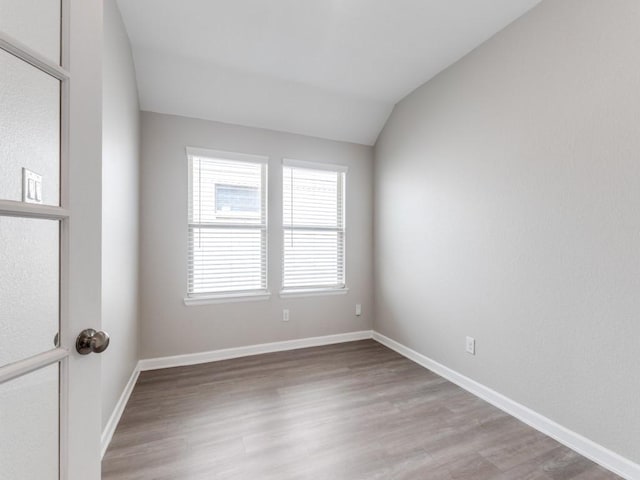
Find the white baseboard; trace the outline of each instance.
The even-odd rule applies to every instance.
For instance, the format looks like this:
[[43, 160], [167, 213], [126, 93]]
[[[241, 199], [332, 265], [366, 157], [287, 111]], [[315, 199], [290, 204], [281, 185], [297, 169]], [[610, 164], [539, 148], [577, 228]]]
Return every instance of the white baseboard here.
[[372, 337], [375, 340], [409, 359], [430, 370], [518, 419], [539, 431], [551, 437], [568, 447], [605, 468], [628, 480], [640, 480], [640, 465], [570, 430], [542, 415], [471, 379], [379, 333], [374, 331]]
[[108, 447], [126, 406], [138, 378], [140, 371], [138, 363], [134, 369], [106, 425], [101, 436], [101, 457], [104, 457]]
[[205, 363], [248, 356], [318, 346], [354, 341], [372, 338], [372, 330], [365, 330], [331, 335], [298, 339], [239, 347], [173, 356], [144, 359], [140, 360], [139, 365], [140, 370], [143, 371]]
[[101, 439], [102, 455], [105, 454], [140, 372], [143, 371], [205, 363], [260, 354], [298, 349], [367, 339], [371, 338], [448, 380], [527, 424], [613, 472], [628, 480], [640, 480], [640, 465], [572, 431], [534, 411], [471, 379], [375, 331], [361, 331], [254, 345], [182, 355], [144, 359], [139, 361], [128, 382], [103, 432]]

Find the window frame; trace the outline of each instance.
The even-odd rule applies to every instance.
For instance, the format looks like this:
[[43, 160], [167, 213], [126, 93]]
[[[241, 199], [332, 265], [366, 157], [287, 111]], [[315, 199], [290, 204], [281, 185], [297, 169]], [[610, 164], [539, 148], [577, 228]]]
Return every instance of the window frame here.
[[[269, 252], [268, 234], [269, 230], [268, 220], [269, 216], [268, 207], [268, 156], [234, 152], [187, 146], [186, 151], [188, 176], [187, 189], [187, 260], [186, 264], [187, 270], [186, 294], [183, 300], [186, 306], [217, 303], [266, 300], [270, 298], [269, 285], [269, 268], [268, 264]], [[193, 266], [189, 253], [192, 232], [192, 228], [202, 228], [202, 225], [207, 225], [212, 228], [216, 228], [206, 223], [192, 221], [193, 183], [193, 160], [198, 157], [217, 160], [241, 162], [261, 165], [261, 194], [260, 198], [263, 215], [260, 223], [249, 224], [243, 225], [233, 221], [225, 222], [219, 222], [223, 229], [232, 226], [239, 228], [254, 229], [261, 231], [264, 244], [261, 247], [262, 257], [260, 263], [263, 269], [261, 276], [264, 280], [264, 287], [258, 289], [203, 292], [195, 293], [191, 291], [192, 282]]]
[[[348, 166], [330, 163], [306, 161], [288, 158], [283, 158], [280, 172], [282, 181], [281, 190], [281, 238], [282, 242], [281, 255], [281, 284], [279, 294], [281, 298], [346, 294], [349, 290], [347, 284], [347, 229], [346, 204], [348, 173]], [[284, 171], [285, 167], [334, 172], [342, 175], [341, 192], [342, 228], [330, 229], [321, 226], [318, 230], [342, 232], [342, 284], [338, 286], [322, 286], [316, 285], [289, 287], [285, 287], [285, 231], [294, 229], [295, 227], [285, 225], [284, 196]], [[308, 229], [308, 227], [297, 227], [303, 230]]]

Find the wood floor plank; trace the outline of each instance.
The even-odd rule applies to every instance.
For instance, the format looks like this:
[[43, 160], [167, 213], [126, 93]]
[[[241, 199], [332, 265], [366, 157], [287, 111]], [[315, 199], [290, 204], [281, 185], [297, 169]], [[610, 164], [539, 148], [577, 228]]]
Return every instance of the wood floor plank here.
[[262, 355], [141, 373], [102, 464], [103, 480], [324, 480], [400, 480], [417, 479], [440, 480], [609, 480], [620, 478], [442, 378], [373, 341], [369, 340]]

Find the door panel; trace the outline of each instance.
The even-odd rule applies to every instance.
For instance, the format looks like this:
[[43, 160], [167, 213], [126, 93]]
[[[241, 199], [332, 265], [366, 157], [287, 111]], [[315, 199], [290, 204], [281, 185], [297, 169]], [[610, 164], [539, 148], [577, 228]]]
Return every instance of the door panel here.
[[42, 219], [0, 216], [0, 316], [0, 366], [18, 361], [55, 348], [54, 339], [59, 330], [59, 221]]
[[42, 203], [49, 205], [59, 205], [60, 189], [60, 81], [7, 52], [0, 49], [0, 199], [21, 201], [23, 190], [23, 168], [27, 168], [42, 177], [41, 193]]
[[0, 385], [0, 480], [58, 480], [59, 446], [58, 432], [59, 416], [59, 368], [57, 363], [54, 364]]
[[[100, 480], [100, 358], [97, 354], [81, 355], [75, 351], [75, 338], [82, 329], [101, 327], [101, 235], [102, 1], [75, 0], [0, 0], [0, 262], [0, 351], [4, 356], [0, 362], [0, 480]], [[42, 204], [24, 201], [22, 193], [22, 168], [42, 176]], [[59, 342], [54, 346], [55, 331], [59, 331]]]
[[61, 6], [60, 0], [0, 0], [0, 29], [27, 46], [57, 64], [60, 64], [61, 42], [61, 30], [60, 26]]

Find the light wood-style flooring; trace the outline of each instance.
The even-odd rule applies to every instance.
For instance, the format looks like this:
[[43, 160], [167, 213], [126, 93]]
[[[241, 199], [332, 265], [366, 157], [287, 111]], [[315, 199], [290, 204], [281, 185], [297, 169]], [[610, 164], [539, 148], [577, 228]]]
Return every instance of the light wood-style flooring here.
[[193, 366], [142, 372], [103, 462], [103, 480], [294, 480], [387, 480], [414, 479], [437, 480], [465, 479], [482, 480], [592, 480], [620, 478], [431, 372], [371, 340], [262, 355]]

